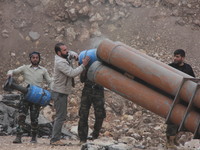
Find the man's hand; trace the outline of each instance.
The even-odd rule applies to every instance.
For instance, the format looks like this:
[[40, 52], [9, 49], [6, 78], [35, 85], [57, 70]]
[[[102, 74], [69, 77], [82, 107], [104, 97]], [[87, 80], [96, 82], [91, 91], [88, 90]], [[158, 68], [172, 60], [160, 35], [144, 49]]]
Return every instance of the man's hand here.
[[77, 62], [78, 58], [78, 54], [77, 53], [73, 51], [69, 51], [69, 59], [75, 59]]
[[88, 56], [86, 56], [83, 60], [82, 58], [82, 63], [84, 66], [88, 66], [87, 65], [89, 62], [90, 61], [90, 57]]
[[74, 58], [77, 62], [78, 60], [78, 55], [75, 55]]

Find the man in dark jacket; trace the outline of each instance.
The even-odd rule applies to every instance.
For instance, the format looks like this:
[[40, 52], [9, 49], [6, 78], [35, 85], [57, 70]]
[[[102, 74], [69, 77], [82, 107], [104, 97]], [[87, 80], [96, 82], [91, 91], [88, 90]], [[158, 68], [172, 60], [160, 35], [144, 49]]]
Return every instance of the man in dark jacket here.
[[103, 121], [106, 116], [106, 114], [104, 106], [104, 88], [101, 86], [93, 82], [88, 80], [86, 76], [87, 70], [86, 70], [81, 73], [81, 78], [80, 76], [81, 82], [84, 82], [84, 87], [82, 91], [81, 103], [79, 111], [79, 117], [80, 117], [78, 125], [78, 133], [80, 140], [80, 142], [81, 144], [86, 142], [88, 138], [88, 118], [91, 105], [93, 105], [94, 109], [95, 119], [94, 129], [91, 135], [90, 139], [93, 140], [98, 138], [101, 127], [102, 127]]
[[195, 77], [192, 67], [188, 64], [184, 62], [185, 56], [185, 51], [181, 49], [177, 49], [176, 51], [175, 49], [174, 56], [174, 62], [173, 62], [168, 65], [172, 66], [172, 67], [177, 69], [193, 77]]
[[[181, 49], [178, 49], [174, 51], [174, 61], [171, 63], [169, 65], [193, 77], [195, 77], [192, 67], [188, 64], [184, 62], [185, 56], [185, 51]], [[168, 124], [167, 127], [166, 134], [167, 138], [167, 142], [166, 146], [169, 148], [177, 147], [175, 146], [179, 144], [178, 143], [176, 140], [176, 136], [178, 131], [178, 126], [173, 124]]]

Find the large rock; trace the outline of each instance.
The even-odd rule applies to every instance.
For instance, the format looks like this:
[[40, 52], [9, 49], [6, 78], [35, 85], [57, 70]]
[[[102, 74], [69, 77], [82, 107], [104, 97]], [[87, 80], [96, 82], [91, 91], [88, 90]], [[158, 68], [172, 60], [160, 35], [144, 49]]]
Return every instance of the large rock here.
[[136, 139], [132, 137], [124, 136], [126, 137], [121, 137], [118, 141], [122, 143], [130, 144], [133, 145], [136, 143]]
[[57, 34], [63, 34], [64, 32], [65, 26], [60, 26], [56, 28], [56, 30]]
[[133, 146], [128, 145], [123, 143], [119, 143], [115, 141], [113, 141], [109, 139], [106, 140], [108, 141], [103, 141], [107, 139], [103, 139], [100, 141], [101, 140], [96, 140], [92, 143], [89, 143], [89, 142], [83, 145], [82, 144], [81, 150], [133, 150]]
[[101, 13], [96, 13], [94, 14], [90, 17], [89, 21], [92, 22], [102, 21], [103, 19], [103, 17], [99, 14]]
[[89, 6], [85, 6], [81, 8], [78, 12], [80, 15], [84, 16], [88, 16], [88, 15], [90, 11], [90, 10]]
[[53, 107], [51, 106], [47, 106], [45, 107], [41, 110], [41, 114], [50, 122], [52, 122], [54, 120], [55, 116], [55, 111]]
[[126, 2], [123, 0], [115, 0], [115, 1], [117, 5], [125, 7], [126, 6]]
[[94, 6], [98, 6], [101, 5], [101, 1], [103, 0], [90, 0], [90, 4]]
[[1, 34], [3, 38], [8, 38], [9, 37], [9, 33], [5, 28], [2, 32], [2, 34]]
[[8, 106], [1, 102], [0, 103], [0, 128], [1, 126], [0, 131], [0, 135], [4, 135], [11, 134], [12, 132], [12, 127], [15, 126], [16, 126], [15, 118], [17, 117], [17, 111], [12, 107]]
[[59, 42], [63, 42], [64, 36], [65, 35], [60, 34], [62, 35], [58, 35], [55, 39], [55, 41]]
[[21, 97], [20, 94], [4, 94], [2, 99], [1, 102], [8, 106], [15, 108], [18, 108], [18, 104]]
[[96, 22], [92, 24], [91, 27], [90, 32], [91, 36], [101, 36], [102, 35], [100, 30], [99, 27], [98, 23]]
[[83, 28], [81, 32], [79, 37], [79, 41], [83, 42], [84, 41], [88, 39], [89, 39], [90, 35], [89, 31], [85, 28]]
[[67, 40], [70, 42], [74, 41], [76, 39], [77, 35], [77, 33], [73, 27], [68, 27], [70, 28], [65, 29], [65, 37], [67, 37]]
[[74, 3], [74, 1], [68, 1], [63, 5], [67, 8], [71, 8]]
[[78, 18], [77, 13], [75, 8], [70, 8], [72, 9], [67, 10], [68, 15], [70, 20], [72, 21], [76, 21]]
[[137, 8], [142, 6], [142, 0], [128, 0], [129, 4], [130, 2], [132, 6]]
[[34, 41], [35, 41], [39, 39], [40, 38], [40, 34], [37, 32], [31, 31], [29, 32], [29, 36], [33, 42]]

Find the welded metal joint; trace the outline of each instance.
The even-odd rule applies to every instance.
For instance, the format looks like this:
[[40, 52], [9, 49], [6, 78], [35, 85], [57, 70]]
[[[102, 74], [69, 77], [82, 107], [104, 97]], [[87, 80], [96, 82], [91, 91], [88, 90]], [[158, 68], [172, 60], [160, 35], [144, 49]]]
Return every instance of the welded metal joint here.
[[[170, 119], [173, 109], [174, 108], [176, 104], [180, 103], [181, 99], [180, 98], [180, 92], [185, 82], [189, 80], [195, 82], [199, 83], [198, 84], [197, 84], [193, 93], [189, 101], [189, 103], [185, 112], [184, 116], [178, 129], [178, 131], [185, 131], [184, 126], [185, 121], [190, 111], [193, 110], [194, 103], [193, 103], [195, 95], [196, 95], [196, 93], [200, 87], [200, 82], [199, 82], [200, 80], [199, 78], [183, 78], [179, 88], [177, 92], [171, 107], [170, 106], [170, 110], [166, 118], [166, 124], [169, 124], [170, 123]], [[200, 134], [199, 130], [200, 126], [200, 117], [199, 120], [198, 125], [195, 131], [193, 139], [194, 137], [194, 139], [198, 139], [200, 138]]]
[[200, 85], [198, 84], [197, 84], [195, 89], [192, 95], [192, 97], [191, 97], [188, 105], [183, 118], [178, 130], [179, 131], [183, 131], [184, 129], [184, 124], [187, 117], [189, 113], [189, 111], [190, 113], [193, 108], [194, 104], [195, 103], [193, 103], [195, 95], [196, 95], [196, 91], [199, 89]]
[[198, 125], [194, 133], [193, 139], [200, 139], [200, 130], [199, 132], [200, 128], [200, 117], [199, 120]]
[[[189, 80], [191, 81], [198, 82], [200, 81], [200, 79], [196, 78], [184, 78], [183, 76], [183, 78], [176, 94], [172, 104], [169, 111], [167, 116], [166, 119], [165, 123], [168, 124], [170, 124], [170, 120], [171, 114], [176, 104], [180, 103], [180, 99], [181, 101], [180, 96], [180, 92], [185, 82]], [[192, 96], [192, 102], [194, 97], [195, 96]], [[196, 94], [196, 89], [195, 92]]]
[[170, 119], [172, 111], [174, 108], [176, 104], [180, 103], [180, 93], [181, 89], [184, 84], [189, 78], [184, 78], [183, 76], [183, 78], [177, 92], [174, 99], [169, 111], [167, 116], [166, 119], [165, 123], [168, 124], [170, 124]]

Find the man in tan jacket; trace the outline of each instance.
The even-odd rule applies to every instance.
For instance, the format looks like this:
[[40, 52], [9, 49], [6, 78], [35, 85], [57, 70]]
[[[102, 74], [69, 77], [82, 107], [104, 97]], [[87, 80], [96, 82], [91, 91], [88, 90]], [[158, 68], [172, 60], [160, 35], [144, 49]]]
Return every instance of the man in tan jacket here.
[[[31, 64], [29, 65], [24, 65], [17, 68], [13, 70], [9, 70], [7, 74], [7, 76], [12, 76], [18, 74], [22, 74], [24, 78], [24, 82], [27, 86], [28, 84], [35, 85], [41, 87], [42, 87], [43, 81], [44, 79], [49, 85], [52, 83], [52, 79], [51, 79], [47, 70], [43, 67], [39, 65], [40, 61], [40, 53], [34, 51], [29, 54], [29, 56]], [[19, 115], [17, 119], [18, 124], [17, 129], [17, 134], [15, 140], [14, 139], [13, 143], [22, 143], [21, 139], [25, 129], [25, 123], [26, 117], [30, 109], [31, 127], [31, 134], [32, 138], [30, 142], [32, 143], [36, 143], [37, 141], [36, 136], [37, 138], [38, 126], [38, 120], [40, 109], [41, 106], [37, 104], [32, 103], [25, 99], [24, 94], [22, 94], [21, 97], [21, 99], [19, 103], [19, 111], [18, 109]]]
[[78, 58], [78, 54], [72, 51], [69, 51], [66, 45], [62, 43], [57, 43], [55, 46], [55, 50], [56, 56], [55, 54], [54, 69], [54, 77], [51, 89], [52, 89], [52, 98], [54, 101], [54, 107], [56, 111], [56, 117], [54, 123], [52, 134], [52, 139], [51, 137], [50, 144], [53, 145], [67, 145], [60, 141], [61, 137], [61, 134], [62, 126], [67, 116], [67, 98], [71, 91], [72, 85], [72, 79], [77, 76], [83, 71], [90, 60], [88, 56], [83, 59], [82, 61], [83, 63], [78, 67], [74, 69], [70, 60], [70, 58], [74, 58], [76, 59]]

